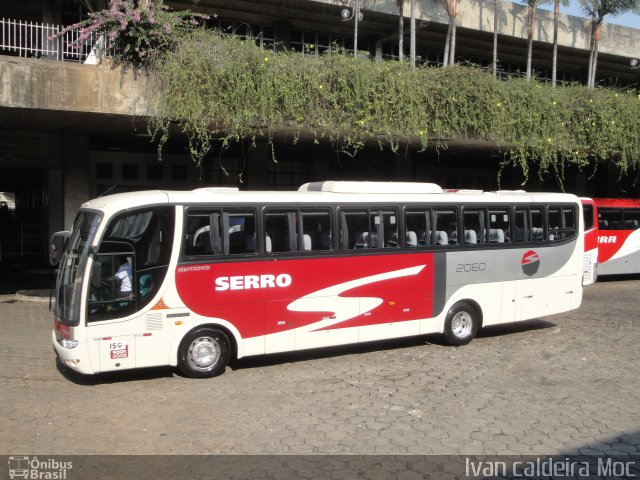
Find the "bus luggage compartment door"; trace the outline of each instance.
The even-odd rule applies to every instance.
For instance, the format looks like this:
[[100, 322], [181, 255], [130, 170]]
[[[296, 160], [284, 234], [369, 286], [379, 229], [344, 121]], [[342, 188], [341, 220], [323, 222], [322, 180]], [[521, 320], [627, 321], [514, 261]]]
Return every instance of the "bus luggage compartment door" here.
[[135, 367], [135, 338], [132, 336], [120, 336], [116, 337], [104, 337], [99, 340], [99, 348], [100, 370], [101, 372], [133, 368]]

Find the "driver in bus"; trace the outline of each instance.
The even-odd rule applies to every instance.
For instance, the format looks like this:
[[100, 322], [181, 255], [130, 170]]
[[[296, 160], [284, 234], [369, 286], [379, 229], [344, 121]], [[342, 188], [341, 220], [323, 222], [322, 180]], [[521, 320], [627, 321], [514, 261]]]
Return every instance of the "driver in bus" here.
[[121, 263], [115, 274], [116, 283], [118, 286], [117, 298], [123, 298], [130, 297], [132, 293], [132, 286], [131, 281], [132, 273], [131, 266], [129, 262], [127, 257], [123, 256], [119, 258]]

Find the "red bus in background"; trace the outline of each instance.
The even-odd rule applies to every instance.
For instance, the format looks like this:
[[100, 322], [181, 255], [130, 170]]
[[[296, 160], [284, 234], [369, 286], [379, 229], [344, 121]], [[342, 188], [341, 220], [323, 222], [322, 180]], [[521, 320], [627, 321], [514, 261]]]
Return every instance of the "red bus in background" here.
[[596, 282], [598, 273], [598, 224], [597, 209], [593, 199], [581, 197], [580, 199], [582, 204], [584, 224], [584, 242], [583, 281], [583, 285], [588, 285]]
[[598, 222], [598, 275], [636, 274], [640, 272], [640, 199], [595, 198], [594, 201], [597, 212]]

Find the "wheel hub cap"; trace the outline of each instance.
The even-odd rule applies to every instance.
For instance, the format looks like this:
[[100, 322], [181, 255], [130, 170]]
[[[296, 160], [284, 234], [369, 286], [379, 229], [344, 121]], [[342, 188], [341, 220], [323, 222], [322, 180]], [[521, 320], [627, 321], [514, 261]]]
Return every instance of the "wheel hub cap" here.
[[192, 343], [189, 352], [189, 362], [195, 367], [199, 369], [208, 369], [216, 364], [220, 357], [220, 349], [218, 343], [211, 338], [199, 338]]
[[455, 336], [459, 338], [463, 338], [469, 335], [471, 331], [472, 327], [472, 322], [471, 318], [469, 314], [465, 312], [459, 312], [454, 316], [452, 323], [452, 330]]

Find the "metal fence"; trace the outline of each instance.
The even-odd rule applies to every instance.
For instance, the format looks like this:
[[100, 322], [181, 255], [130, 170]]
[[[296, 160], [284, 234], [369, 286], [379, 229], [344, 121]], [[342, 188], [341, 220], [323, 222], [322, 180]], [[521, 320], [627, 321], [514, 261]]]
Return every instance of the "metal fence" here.
[[38, 223], [13, 223], [0, 225], [0, 262], [19, 260], [29, 258], [46, 257], [47, 253], [47, 235], [45, 223]]
[[63, 61], [73, 61], [81, 63], [92, 63], [96, 55], [95, 49], [98, 38], [94, 33], [85, 41], [77, 43], [81, 33], [79, 29], [71, 29], [58, 36], [64, 28], [63, 26], [1, 18], [0, 23], [0, 54], [36, 58], [44, 58]]

